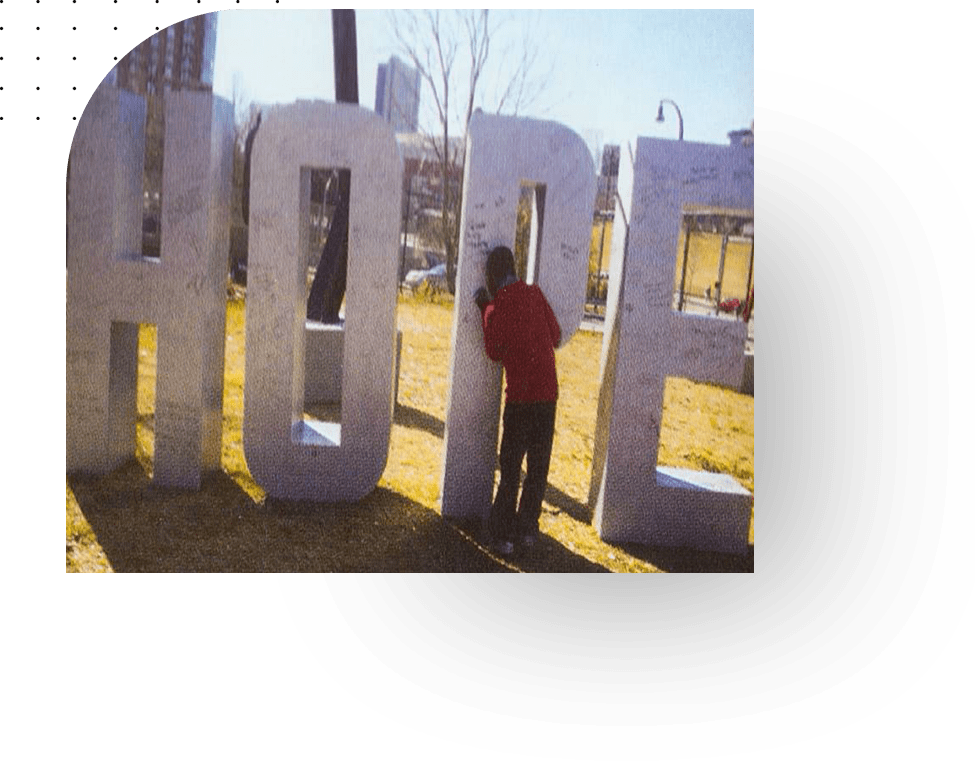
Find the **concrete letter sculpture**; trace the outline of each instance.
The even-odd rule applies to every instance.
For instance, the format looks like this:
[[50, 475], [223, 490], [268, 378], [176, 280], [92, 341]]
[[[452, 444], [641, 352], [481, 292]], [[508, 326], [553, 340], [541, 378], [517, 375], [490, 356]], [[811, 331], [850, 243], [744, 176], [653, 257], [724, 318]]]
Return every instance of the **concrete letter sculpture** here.
[[[246, 336], [244, 448], [250, 473], [271, 497], [329, 502], [354, 501], [371, 492], [385, 468], [393, 410], [395, 321], [402, 162], [392, 129], [371, 111], [347, 104], [301, 101], [273, 108], [266, 115], [253, 147]], [[310, 174], [312, 168], [345, 168], [351, 170], [351, 207], [342, 376], [341, 425], [303, 420], [305, 353], [306, 263]]]
[[502, 371], [485, 354], [479, 313], [471, 297], [476, 288], [484, 284], [484, 267], [488, 250], [497, 243], [513, 247], [521, 181], [546, 185], [540, 250], [535, 263], [529, 263], [529, 279], [539, 284], [552, 306], [561, 327], [563, 345], [575, 333], [583, 314], [596, 179], [592, 159], [583, 139], [564, 126], [550, 122], [475, 113], [470, 124], [466, 160], [458, 269], [441, 489], [442, 512], [446, 517], [486, 516], [492, 500], [498, 437]]
[[138, 323], [154, 323], [157, 327], [157, 367], [153, 482], [163, 485], [198, 489], [202, 471], [219, 468], [221, 445], [225, 295], [233, 137], [231, 103], [203, 92], [165, 93], [165, 135], [160, 258], [141, 256], [145, 106], [142, 97], [102, 84], [92, 97], [78, 125], [71, 153], [67, 296], [67, 470], [106, 472], [134, 455]]
[[740, 146], [719, 146], [638, 137], [635, 156], [624, 149], [620, 165], [618, 205], [614, 227], [605, 338], [590, 495], [597, 530], [602, 539], [738, 552], [746, 552], [751, 495], [729, 476], [656, 467], [666, 375], [680, 376], [737, 388], [742, 379], [746, 324], [673, 312], [672, 299], [682, 213], [696, 205], [750, 212], [753, 207], [753, 148]]

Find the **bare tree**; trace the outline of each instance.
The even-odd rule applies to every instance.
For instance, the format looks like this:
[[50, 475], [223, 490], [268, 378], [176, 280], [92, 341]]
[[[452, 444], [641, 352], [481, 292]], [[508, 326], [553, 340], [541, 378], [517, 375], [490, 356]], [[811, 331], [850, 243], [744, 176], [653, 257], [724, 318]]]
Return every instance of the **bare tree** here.
[[[463, 172], [467, 132], [472, 115], [484, 98], [483, 87], [486, 70], [501, 24], [493, 21], [487, 10], [440, 11], [427, 10], [392, 13], [390, 23], [399, 51], [420, 74], [420, 78], [432, 100], [436, 131], [426, 134], [428, 145], [440, 169], [440, 205], [439, 232], [445, 255], [448, 287], [451, 293], [455, 292]], [[536, 48], [527, 35], [519, 42], [509, 42], [500, 52], [496, 90], [494, 94], [496, 113], [516, 114], [538, 96], [544, 87], [546, 79], [536, 77], [537, 59]], [[452, 140], [452, 133], [461, 138]]]
[[230, 97], [235, 128], [235, 136], [239, 142], [243, 142], [240, 136], [242, 128], [248, 120], [248, 115], [249, 100], [247, 96], [243, 81], [243, 77], [240, 71], [235, 71], [232, 78]]

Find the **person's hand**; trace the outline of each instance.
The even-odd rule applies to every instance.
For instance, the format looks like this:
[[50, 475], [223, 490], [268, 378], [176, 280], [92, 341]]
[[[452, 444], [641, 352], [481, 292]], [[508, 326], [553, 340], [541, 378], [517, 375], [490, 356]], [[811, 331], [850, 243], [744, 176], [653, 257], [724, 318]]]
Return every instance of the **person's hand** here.
[[475, 302], [479, 309], [483, 312], [491, 300], [486, 288], [482, 286], [476, 290], [473, 297]]

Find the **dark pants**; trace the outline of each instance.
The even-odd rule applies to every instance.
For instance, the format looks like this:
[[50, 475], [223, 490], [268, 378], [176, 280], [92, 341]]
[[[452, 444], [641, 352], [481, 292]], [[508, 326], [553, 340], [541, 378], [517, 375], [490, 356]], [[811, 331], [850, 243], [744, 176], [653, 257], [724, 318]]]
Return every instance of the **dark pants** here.
[[[546, 488], [554, 435], [556, 402], [506, 403], [503, 418], [503, 431], [499, 457], [501, 477], [489, 518], [489, 530], [493, 538], [500, 541], [537, 533], [541, 507]], [[518, 493], [522, 463], [527, 454], [527, 475], [518, 501]]]

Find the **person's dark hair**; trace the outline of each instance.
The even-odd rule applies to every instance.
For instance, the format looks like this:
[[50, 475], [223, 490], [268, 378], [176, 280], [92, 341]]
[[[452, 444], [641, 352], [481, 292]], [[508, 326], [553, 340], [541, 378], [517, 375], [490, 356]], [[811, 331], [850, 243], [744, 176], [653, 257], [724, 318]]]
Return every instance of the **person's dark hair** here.
[[507, 246], [497, 246], [489, 252], [486, 267], [486, 277], [488, 289], [493, 299], [500, 287], [507, 280], [516, 278], [514, 257], [513, 253]]

